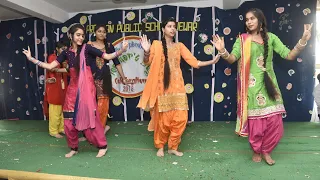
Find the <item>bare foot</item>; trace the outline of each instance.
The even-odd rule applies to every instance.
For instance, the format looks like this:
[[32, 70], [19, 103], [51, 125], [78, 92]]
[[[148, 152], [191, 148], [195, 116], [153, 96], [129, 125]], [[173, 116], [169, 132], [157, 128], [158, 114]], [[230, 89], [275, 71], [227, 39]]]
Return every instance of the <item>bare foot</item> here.
[[104, 130], [104, 134], [105, 134], [110, 130], [110, 126], [106, 125], [105, 129]]
[[271, 157], [269, 154], [263, 154], [262, 156], [266, 163], [271, 166], [275, 164], [275, 162]]
[[77, 154], [79, 152], [77, 151], [72, 150], [67, 154], [65, 154], [66, 159], [67, 158], [71, 158], [72, 156]]
[[258, 162], [256, 163], [261, 162], [262, 159], [260, 154], [256, 153], [254, 153], [252, 157], [253, 162]]
[[164, 150], [165, 149], [161, 148], [157, 151], [157, 154], [155, 154], [159, 157], [164, 157]]
[[80, 142], [86, 141], [86, 138], [84, 137], [82, 137], [77, 140]]
[[100, 149], [96, 157], [98, 158], [102, 157], [106, 154], [107, 150], [107, 148], [105, 149]]
[[180, 157], [183, 156], [183, 153], [176, 150], [168, 150], [168, 154], [173, 154]]
[[59, 134], [55, 134], [57, 135], [51, 135], [52, 137], [59, 138], [59, 139], [65, 137]]

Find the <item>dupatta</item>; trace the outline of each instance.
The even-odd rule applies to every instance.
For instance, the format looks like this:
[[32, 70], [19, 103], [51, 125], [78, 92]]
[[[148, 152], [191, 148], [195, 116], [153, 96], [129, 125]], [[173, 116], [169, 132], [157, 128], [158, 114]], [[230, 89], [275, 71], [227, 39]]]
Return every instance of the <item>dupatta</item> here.
[[242, 34], [238, 37], [240, 38], [241, 50], [241, 58], [238, 64], [237, 85], [237, 121], [236, 128], [235, 132], [240, 136], [247, 137], [248, 135], [248, 92], [249, 78], [250, 70], [251, 48], [251, 43], [252, 39], [250, 35], [246, 34]]
[[93, 79], [90, 67], [86, 66], [86, 62], [85, 51], [87, 45], [85, 44], [84, 44], [81, 51], [80, 56], [80, 66], [79, 73], [78, 86], [74, 111], [73, 124], [78, 131], [80, 131], [91, 128], [95, 128], [96, 126], [95, 121], [96, 123], [96, 118], [99, 122], [99, 113], [96, 113], [97, 110], [96, 95]]

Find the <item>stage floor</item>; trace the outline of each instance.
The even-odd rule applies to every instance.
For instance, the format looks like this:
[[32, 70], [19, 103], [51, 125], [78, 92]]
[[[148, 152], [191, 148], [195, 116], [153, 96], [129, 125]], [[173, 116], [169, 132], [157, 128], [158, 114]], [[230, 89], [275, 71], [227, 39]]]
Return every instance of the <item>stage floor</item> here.
[[[235, 122], [197, 122], [188, 126], [184, 134], [180, 148], [184, 153], [184, 157], [177, 157], [166, 154], [164, 158], [156, 158], [156, 150], [153, 145], [153, 133], [146, 131], [148, 122], [110, 122], [111, 130], [107, 133], [108, 147], [108, 152], [106, 156], [100, 159], [95, 157], [97, 150], [86, 142], [81, 142], [79, 148], [79, 154], [70, 159], [63, 158], [68, 151], [65, 139], [56, 139], [48, 136], [48, 121], [9, 121], [1, 120], [0, 125], [0, 169], [32, 172], [41, 174], [43, 173], [109, 179], [126, 179], [130, 180], [153, 179], [226, 179], [234, 180], [241, 179], [291, 179], [320, 179], [320, 124], [312, 123], [285, 123], [285, 134], [279, 145], [273, 153], [273, 157], [277, 163], [271, 167], [264, 163], [252, 163], [251, 158], [251, 153], [247, 138], [238, 137], [234, 133]], [[0, 171], [0, 178], [4, 178], [3, 171]]]

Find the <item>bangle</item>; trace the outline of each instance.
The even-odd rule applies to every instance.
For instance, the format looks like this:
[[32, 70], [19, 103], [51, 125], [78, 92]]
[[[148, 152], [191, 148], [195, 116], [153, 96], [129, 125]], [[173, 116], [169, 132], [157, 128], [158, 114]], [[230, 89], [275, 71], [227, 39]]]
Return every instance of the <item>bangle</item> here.
[[144, 58], [148, 58], [150, 55], [151, 54], [144, 54]]
[[117, 52], [113, 52], [115, 53], [112, 53], [112, 55], [115, 59], [117, 56]]
[[304, 45], [302, 44], [301, 43], [301, 39], [299, 39], [298, 44], [303, 47], [307, 45], [307, 41]]
[[120, 56], [122, 53], [119, 52], [121, 51], [116, 51], [116, 57]]
[[230, 57], [230, 53], [227, 53], [229, 54], [225, 57], [226, 56], [221, 56], [225, 59], [228, 59]]
[[223, 55], [226, 53], [227, 53], [226, 47], [225, 49], [224, 47], [224, 52], [222, 53], [218, 52], [218, 54]]
[[230, 57], [230, 53], [225, 49], [225, 52], [223, 53], [218, 53], [218, 55], [219, 55], [224, 59], [228, 59]]
[[144, 50], [144, 55], [150, 55], [150, 50], [149, 52], [145, 52]]
[[299, 50], [297, 51], [301, 51], [307, 44], [307, 41], [304, 45], [302, 44], [301, 43], [301, 38], [296, 45], [295, 44], [294, 49]]

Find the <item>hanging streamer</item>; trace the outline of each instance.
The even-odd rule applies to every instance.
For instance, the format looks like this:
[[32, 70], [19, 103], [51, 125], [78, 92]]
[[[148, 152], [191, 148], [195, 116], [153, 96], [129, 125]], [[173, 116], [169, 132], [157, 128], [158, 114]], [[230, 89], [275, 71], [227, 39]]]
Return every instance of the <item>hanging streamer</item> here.
[[[47, 38], [46, 25], [46, 21], [43, 21], [44, 25], [44, 37], [43, 37], [45, 40], [45, 42], [42, 41], [44, 45], [44, 62], [47, 63], [47, 56], [48, 58], [47, 49], [47, 41], [48, 43]], [[44, 92], [46, 88], [46, 83], [44, 83]], [[46, 77], [46, 71], [44, 71], [44, 77]], [[48, 119], [47, 118], [44, 114], [44, 120]]]
[[[92, 15], [90, 15], [88, 16], [89, 26], [91, 26], [92, 20], [91, 22]], [[89, 41], [91, 41], [91, 36], [92, 38], [93, 33], [90, 33], [89, 36]]]
[[[214, 121], [213, 115], [214, 109], [214, 101], [213, 97], [215, 92], [214, 90], [215, 86], [215, 80], [214, 76], [215, 70], [215, 64], [213, 64], [212, 67], [211, 76], [212, 74], [211, 95], [211, 101], [210, 116], [210, 120], [211, 122]], [[213, 32], [214, 35], [215, 31], [215, 11], [213, 6], [212, 9], [212, 22], [213, 28], [212, 26]], [[213, 51], [213, 57], [215, 54], [215, 47]]]
[[[192, 32], [191, 47], [191, 52], [194, 56], [194, 52], [195, 42], [194, 44], [195, 36], [195, 31]], [[192, 102], [192, 106], [191, 121], [194, 122], [194, 98], [193, 94], [191, 94]], [[198, 12], [198, 8], [195, 8], [193, 22], [196, 22], [196, 20]], [[194, 75], [194, 70], [195, 69], [191, 68], [191, 73], [192, 85], [194, 85], [194, 80], [193, 73]]]
[[[176, 15], [176, 22], [179, 22], [179, 8], [180, 10], [179, 6], [177, 6]], [[179, 34], [177, 30], [176, 33], [176, 40], [175, 38], [177, 44], [179, 41]]]
[[[162, 20], [162, 8], [159, 8], [159, 21], [161, 24]], [[161, 41], [161, 31], [159, 31], [158, 36], [158, 40]]]
[[[123, 98], [123, 103], [124, 101], [123, 105], [124, 109], [124, 117], [126, 123], [127, 121], [127, 111], [126, 98]], [[124, 9], [122, 12], [122, 23], [125, 24], [125, 20], [126, 16]], [[122, 35], [122, 37], [125, 37], [125, 32], [123, 32]]]
[[[38, 59], [38, 54], [37, 39], [37, 20], [34, 20], [34, 40], [35, 44], [34, 42], [35, 54], [35, 59]], [[38, 66], [36, 66], [36, 75], [37, 81], [38, 91], [39, 89], [39, 77], [38, 70]]]
[[[144, 121], [144, 110], [140, 108], [140, 120], [143, 121]], [[141, 13], [142, 13], [140, 8], [139, 11], [139, 23], [141, 23]], [[139, 35], [141, 38], [142, 33], [141, 35], [141, 31], [139, 31]]]

